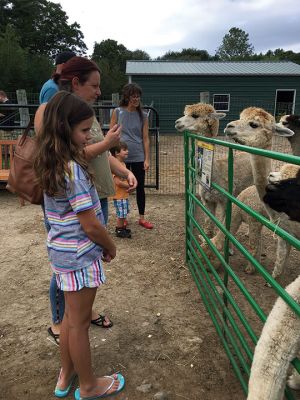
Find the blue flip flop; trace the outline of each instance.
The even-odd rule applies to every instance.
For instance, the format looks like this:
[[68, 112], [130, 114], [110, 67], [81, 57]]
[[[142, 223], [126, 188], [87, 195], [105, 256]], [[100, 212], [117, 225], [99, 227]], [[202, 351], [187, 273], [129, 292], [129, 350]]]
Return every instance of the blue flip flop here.
[[[90, 397], [81, 397], [80, 394], [80, 388], [76, 388], [74, 395], [75, 400], [94, 400], [106, 398], [117, 394], [123, 390], [125, 386], [125, 379], [122, 374], [118, 373], [111, 376], [104, 376], [107, 377], [113, 378], [112, 382], [103, 394]], [[109, 391], [113, 385], [116, 379], [112, 376], [117, 375], [117, 380], [119, 381], [119, 385], [118, 387], [114, 392], [107, 394], [107, 391]]]
[[63, 398], [68, 396], [72, 388], [74, 381], [76, 377], [76, 375], [73, 375], [70, 381], [70, 383], [66, 389], [63, 389], [55, 388], [54, 393], [55, 396], [59, 398]]

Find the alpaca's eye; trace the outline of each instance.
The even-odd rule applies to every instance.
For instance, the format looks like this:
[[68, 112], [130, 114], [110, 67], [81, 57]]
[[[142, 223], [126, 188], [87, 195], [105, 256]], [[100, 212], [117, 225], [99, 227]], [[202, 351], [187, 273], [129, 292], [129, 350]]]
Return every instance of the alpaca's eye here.
[[199, 118], [198, 117], [198, 115], [194, 113], [190, 115], [192, 116], [191, 117], [195, 119]]
[[260, 125], [254, 122], [250, 122], [249, 124], [251, 128], [255, 128], [254, 129], [258, 127]]
[[288, 122], [286, 121], [282, 121], [282, 125], [286, 126], [287, 124], [288, 126]]

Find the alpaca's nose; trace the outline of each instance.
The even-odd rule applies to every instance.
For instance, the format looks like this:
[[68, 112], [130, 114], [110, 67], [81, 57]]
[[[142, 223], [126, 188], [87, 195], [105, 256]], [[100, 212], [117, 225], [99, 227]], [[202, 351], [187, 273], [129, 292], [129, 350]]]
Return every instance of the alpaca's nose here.
[[224, 133], [228, 136], [235, 136], [236, 134], [236, 132], [232, 130], [235, 128], [234, 124], [230, 123], [228, 123], [225, 128], [224, 131]]
[[182, 125], [180, 120], [179, 119], [175, 121], [175, 128], [178, 129], [182, 128]]
[[230, 123], [226, 125], [226, 128], [231, 129], [229, 128], [234, 128], [234, 124]]

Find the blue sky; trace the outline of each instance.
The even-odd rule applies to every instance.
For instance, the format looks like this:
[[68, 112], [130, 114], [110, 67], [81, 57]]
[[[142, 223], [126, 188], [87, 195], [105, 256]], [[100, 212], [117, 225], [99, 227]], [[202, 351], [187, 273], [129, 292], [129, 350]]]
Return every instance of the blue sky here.
[[212, 56], [221, 43], [224, 36], [232, 26], [245, 30], [249, 35], [249, 40], [257, 53], [278, 48], [300, 52], [300, 13], [299, 0], [164, 0], [152, 0], [148, 2], [137, 0], [128, 1], [114, 0], [110, 1], [92, 0], [85, 0], [80, 2], [72, 0], [51, 0], [56, 3], [60, 3], [69, 18], [69, 23], [78, 22], [84, 35], [84, 40], [88, 48], [88, 55], [92, 54], [94, 42], [100, 42], [108, 38], [116, 40], [130, 50], [140, 49], [145, 51], [153, 58], [160, 56], [169, 51], [179, 51], [183, 48], [191, 47], [207, 50]]

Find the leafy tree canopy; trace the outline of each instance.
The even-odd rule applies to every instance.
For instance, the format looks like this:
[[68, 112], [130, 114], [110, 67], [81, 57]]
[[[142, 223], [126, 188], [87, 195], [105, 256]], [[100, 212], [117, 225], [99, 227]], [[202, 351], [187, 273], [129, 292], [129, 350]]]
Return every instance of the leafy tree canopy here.
[[221, 60], [227, 61], [234, 60], [245, 60], [250, 59], [254, 52], [254, 47], [249, 42], [249, 36], [246, 32], [239, 28], [234, 27], [229, 30], [229, 33], [224, 36], [221, 44], [216, 53], [216, 56]]
[[109, 39], [101, 41], [100, 43], [95, 43], [92, 58], [100, 67], [102, 76], [101, 89], [103, 96], [107, 96], [113, 93], [121, 92], [120, 91], [123, 85], [127, 83], [127, 78], [125, 74], [126, 70], [126, 60], [149, 60], [150, 56], [145, 51], [137, 49], [138, 50], [132, 51], [128, 50], [123, 44], [119, 44], [116, 40]]
[[212, 57], [209, 54], [206, 50], [199, 50], [195, 48], [183, 48], [182, 51], [169, 51], [162, 56], [157, 58], [157, 60], [187, 60], [202, 61], [206, 61], [211, 60]]
[[77, 54], [84, 54], [87, 48], [83, 40], [83, 36], [78, 23], [68, 24], [68, 15], [62, 10], [61, 5], [47, 0], [0, 0], [0, 33], [4, 33], [8, 24], [12, 26], [19, 38], [20, 45], [23, 49], [27, 49], [30, 54], [43, 54], [53, 58], [59, 52], [68, 49], [74, 50]]
[[36, 92], [40, 90], [41, 82], [42, 82], [49, 78], [53, 67], [48, 57], [41, 55], [30, 55], [27, 50], [22, 48], [20, 44], [20, 40], [13, 28], [9, 25], [7, 25], [5, 32], [0, 35], [0, 88], [6, 91], [14, 91], [19, 88], [25, 89], [31, 92]]

